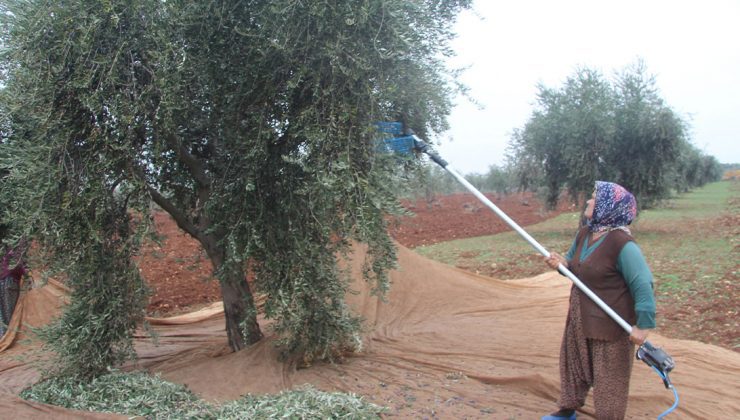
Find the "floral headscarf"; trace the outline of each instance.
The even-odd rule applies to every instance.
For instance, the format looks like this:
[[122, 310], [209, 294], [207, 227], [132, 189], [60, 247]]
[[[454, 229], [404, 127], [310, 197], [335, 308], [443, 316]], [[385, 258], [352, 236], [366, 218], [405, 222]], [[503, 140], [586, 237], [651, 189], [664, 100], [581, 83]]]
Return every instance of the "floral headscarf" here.
[[608, 231], [618, 229], [624, 230], [629, 233], [627, 226], [636, 218], [637, 210], [636, 200], [632, 194], [623, 187], [615, 183], [600, 181], [596, 181], [595, 186], [595, 200], [592, 218], [588, 222], [589, 231], [593, 232]]

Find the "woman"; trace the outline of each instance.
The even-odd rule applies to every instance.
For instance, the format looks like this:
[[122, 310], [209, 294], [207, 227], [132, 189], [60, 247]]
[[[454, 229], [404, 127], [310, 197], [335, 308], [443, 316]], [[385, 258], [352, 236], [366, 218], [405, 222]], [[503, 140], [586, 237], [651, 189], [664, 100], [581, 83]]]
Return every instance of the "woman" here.
[[562, 263], [622, 318], [633, 326], [631, 334], [627, 333], [597, 305], [576, 287], [572, 287], [567, 320], [560, 353], [560, 369], [561, 387], [558, 411], [541, 418], [545, 420], [576, 419], [575, 411], [584, 405], [589, 388], [594, 387], [594, 404], [597, 419], [621, 419], [625, 417], [631, 370], [634, 357], [634, 344], [642, 344], [648, 336], [648, 329], [655, 328], [655, 302], [652, 283], [652, 275], [639, 248], [635, 243], [627, 226], [634, 220], [637, 210], [634, 196], [618, 184], [598, 181], [584, 213], [587, 223], [579, 232], [565, 257], [554, 253], [544, 261], [554, 270]]
[[[20, 292], [21, 280], [26, 271], [24, 262], [22, 257], [18, 257], [25, 248], [25, 241], [22, 244], [14, 249], [6, 251], [0, 262], [0, 338], [2, 338], [6, 332], [16, 306]], [[17, 258], [16, 266], [11, 269], [11, 262]]]

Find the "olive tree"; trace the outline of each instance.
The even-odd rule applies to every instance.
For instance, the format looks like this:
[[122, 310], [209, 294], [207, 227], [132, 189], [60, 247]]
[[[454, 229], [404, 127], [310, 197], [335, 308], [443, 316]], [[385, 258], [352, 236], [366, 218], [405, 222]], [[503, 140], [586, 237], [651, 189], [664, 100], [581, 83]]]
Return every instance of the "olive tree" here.
[[546, 192], [545, 204], [550, 208], [554, 208], [559, 198], [561, 189], [568, 179], [570, 172], [573, 168], [568, 168], [568, 152], [572, 137], [567, 98], [561, 91], [540, 85], [537, 101], [537, 107], [523, 128], [514, 132], [510, 144], [513, 166], [521, 168], [517, 171], [520, 185], [530, 185], [538, 173], [542, 175], [537, 179], [544, 185]]
[[611, 82], [595, 71], [585, 68], [579, 69], [559, 88], [539, 87], [536, 109], [523, 128], [515, 131], [510, 142], [512, 164], [521, 184], [530, 184], [537, 179], [546, 191], [546, 202], [550, 207], [556, 204], [562, 189], [566, 187], [574, 199], [587, 197], [593, 189], [593, 180], [608, 179], [622, 184], [636, 195], [640, 204], [648, 206], [668, 196], [669, 190], [674, 184], [675, 167], [679, 165], [679, 157], [688, 144], [686, 123], [666, 105], [659, 95], [653, 78], [647, 74], [644, 64], [639, 61], [622, 72]]
[[[150, 200], [172, 215], [178, 226], [202, 244], [221, 283], [229, 345], [236, 351], [262, 338], [253, 296], [255, 290], [266, 294], [265, 315], [271, 318], [286, 352], [306, 358], [330, 357], [355, 343], [359, 322], [343, 303], [350, 279], [337, 262], [358, 241], [368, 246], [364, 275], [380, 293], [388, 287], [387, 272], [394, 264], [395, 250], [386, 230], [386, 214], [398, 209], [393, 182], [399, 162], [377, 153], [375, 121], [400, 120], [423, 136], [444, 129], [453, 85], [442, 61], [447, 53], [453, 19], [471, 1], [413, 0], [382, 0], [310, 2], [287, 0], [191, 2], [187, 1], [129, 0], [7, 1], [4, 65], [9, 71], [3, 94], [12, 128], [4, 141], [3, 164], [10, 172], [2, 187], [3, 197], [16, 197], [11, 220], [64, 265], [74, 291], [95, 282], [101, 288], [78, 297], [76, 321], [65, 324], [68, 343], [85, 314], [96, 317], [110, 310], [111, 289], [140, 283], [132, 262], [148, 219]], [[125, 327], [114, 325], [119, 336], [105, 345], [116, 347], [142, 313], [138, 285], [115, 316], [126, 320]], [[253, 271], [255, 282], [246, 281], [245, 270]], [[102, 272], [116, 278], [102, 281]]]
[[669, 196], [671, 184], [670, 176], [673, 168], [677, 165], [683, 146], [688, 143], [687, 132], [687, 123], [668, 106], [659, 94], [654, 77], [649, 74], [644, 62], [636, 62], [619, 74], [616, 81], [618, 104], [615, 117], [615, 136], [610, 145], [607, 162], [616, 171], [618, 181], [636, 195], [640, 207], [648, 207]]

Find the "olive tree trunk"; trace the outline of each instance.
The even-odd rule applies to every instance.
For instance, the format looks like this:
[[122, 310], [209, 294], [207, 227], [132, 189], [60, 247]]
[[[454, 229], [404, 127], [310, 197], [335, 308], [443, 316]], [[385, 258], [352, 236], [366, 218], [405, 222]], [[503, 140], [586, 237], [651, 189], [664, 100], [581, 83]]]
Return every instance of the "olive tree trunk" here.
[[226, 252], [222, 247], [205, 246], [217, 276], [220, 281], [228, 341], [230, 347], [233, 351], [237, 351], [257, 342], [264, 336], [257, 321], [257, 310], [251, 289], [245, 275], [244, 269], [239, 262], [232, 261], [226, 257]]

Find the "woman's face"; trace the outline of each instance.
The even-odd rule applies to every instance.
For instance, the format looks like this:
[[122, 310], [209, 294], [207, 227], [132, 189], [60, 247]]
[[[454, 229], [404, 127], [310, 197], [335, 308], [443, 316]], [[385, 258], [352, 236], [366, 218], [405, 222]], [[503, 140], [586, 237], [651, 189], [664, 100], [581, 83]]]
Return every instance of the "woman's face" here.
[[592, 194], [591, 199], [587, 200], [587, 204], [586, 208], [584, 212], [584, 216], [588, 219], [592, 219], [594, 210], [595, 203], [596, 191], [594, 190]]

